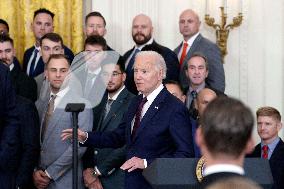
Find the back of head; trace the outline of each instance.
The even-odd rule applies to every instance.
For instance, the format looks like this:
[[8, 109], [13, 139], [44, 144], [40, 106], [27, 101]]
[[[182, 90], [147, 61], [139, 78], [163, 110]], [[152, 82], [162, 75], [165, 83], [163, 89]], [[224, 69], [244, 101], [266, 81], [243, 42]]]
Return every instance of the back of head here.
[[221, 179], [216, 182], [215, 182], [207, 187], [205, 188], [208, 189], [229, 189], [227, 188], [234, 189], [261, 189], [261, 187], [256, 183], [251, 180], [248, 179], [244, 177], [229, 177], [231, 178]]
[[201, 117], [201, 131], [207, 148], [210, 153], [214, 156], [221, 154], [225, 154], [233, 158], [238, 158], [244, 151], [249, 140], [250, 140], [253, 128], [254, 122], [253, 116], [251, 110], [247, 107], [240, 101], [236, 99], [227, 97], [218, 97], [209, 103], [202, 116]]

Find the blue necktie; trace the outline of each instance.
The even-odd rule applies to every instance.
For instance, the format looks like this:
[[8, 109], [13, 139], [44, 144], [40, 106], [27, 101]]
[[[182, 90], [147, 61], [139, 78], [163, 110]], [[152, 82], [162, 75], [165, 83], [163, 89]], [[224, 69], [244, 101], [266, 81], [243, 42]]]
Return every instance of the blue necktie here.
[[133, 55], [130, 60], [127, 67], [126, 72], [127, 74], [131, 74], [130, 73], [133, 67], [135, 61], [135, 57], [138, 52], [139, 52], [141, 51], [137, 48], [136, 48], [133, 54]]
[[34, 56], [32, 60], [30, 65], [29, 76], [33, 77], [34, 75], [35, 66], [37, 55], [39, 51], [36, 49], [34, 51]]

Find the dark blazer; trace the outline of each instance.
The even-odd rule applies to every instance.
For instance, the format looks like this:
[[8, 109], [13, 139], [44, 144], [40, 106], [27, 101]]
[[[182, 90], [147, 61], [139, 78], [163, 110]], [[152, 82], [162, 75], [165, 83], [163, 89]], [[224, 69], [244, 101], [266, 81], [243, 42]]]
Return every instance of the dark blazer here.
[[[194, 52], [200, 52], [204, 54], [207, 58], [209, 69], [209, 73], [207, 79], [206, 77], [206, 82], [209, 86], [218, 90], [222, 92], [224, 92], [225, 88], [225, 77], [220, 50], [218, 46], [216, 44], [205, 38], [204, 38], [200, 33], [194, 41], [184, 60], [183, 61], [180, 71], [180, 81], [183, 87], [183, 88], [187, 88], [189, 83], [187, 78], [185, 74], [185, 68], [184, 68], [191, 56]], [[182, 42], [174, 51], [177, 55], [180, 51], [182, 46]]]
[[[32, 47], [28, 49], [24, 52], [23, 63], [23, 70], [26, 74], [28, 63], [29, 61], [35, 48], [35, 46], [32, 46]], [[44, 71], [44, 63], [42, 59], [42, 57], [40, 57], [34, 72], [32, 76], [30, 77], [35, 77], [40, 74]], [[63, 47], [64, 49], [64, 54], [67, 56], [70, 63], [71, 64], [74, 58], [74, 54], [73, 53], [69, 48], [64, 45]]]
[[39, 140], [39, 131], [40, 129], [38, 113], [36, 108], [33, 102], [27, 99], [17, 95], [17, 110], [19, 114], [20, 122], [20, 133], [21, 149], [20, 164], [17, 171], [16, 184], [18, 186], [22, 189], [28, 189], [32, 188], [32, 176], [34, 168], [36, 167], [39, 156], [39, 151], [40, 147]]
[[[111, 132], [95, 133], [89, 133], [88, 139], [84, 145], [103, 148], [110, 147], [116, 148], [121, 147], [126, 144], [127, 154], [125, 159], [129, 159], [135, 156], [147, 160], [148, 165], [151, 164], [154, 159], [159, 158], [177, 158], [194, 157], [191, 128], [188, 111], [181, 101], [172, 95], [164, 88], [158, 95], [151, 105], [142, 119], [139, 127], [136, 132], [136, 135], [132, 141], [131, 134], [131, 123], [134, 118], [137, 108], [143, 97], [140, 95], [134, 98], [131, 103], [127, 112], [124, 117], [122, 122], [118, 128]], [[126, 172], [125, 181], [125, 189], [150, 189], [151, 187], [147, 182], [142, 175], [143, 170], [139, 169], [130, 172]]]
[[218, 172], [220, 173], [215, 173], [205, 176], [201, 182], [199, 186], [200, 188], [201, 189], [206, 189], [207, 187], [208, 186], [218, 181], [219, 180], [232, 177], [245, 177], [242, 175], [240, 175], [236, 173], [226, 172]]
[[[89, 168], [93, 168], [95, 165], [101, 173], [100, 181], [101, 181], [104, 189], [119, 188], [124, 189], [124, 172], [119, 168], [125, 161], [126, 150], [125, 147], [120, 148], [116, 149], [107, 148], [101, 149], [96, 148], [88, 147], [86, 152], [83, 157], [83, 161], [84, 169]], [[125, 88], [121, 92], [113, 103], [109, 112], [106, 118], [104, 120], [104, 109], [106, 105], [107, 101], [107, 92], [102, 101], [98, 106], [93, 109], [94, 115], [93, 131], [111, 131], [117, 128], [122, 120], [124, 114], [128, 109], [130, 103], [134, 96], [134, 95]], [[96, 151], [96, 153], [93, 152]]]
[[[170, 49], [159, 44], [154, 41], [153, 42], [153, 43], [142, 48], [142, 51], [148, 50], [152, 50], [156, 51], [160, 54], [161, 54], [165, 61], [167, 67], [166, 80], [173, 80], [178, 81], [179, 77], [179, 62], [177, 57], [175, 53], [171, 50]], [[134, 75], [133, 68], [130, 74], [128, 72], [125, 84], [128, 90], [134, 94], [138, 94], [135, 83], [134, 82]], [[134, 47], [128, 51], [123, 55], [123, 58], [126, 62], [129, 57], [134, 49]]]
[[[283, 189], [284, 187], [284, 144], [283, 140], [280, 139], [280, 140], [273, 152], [269, 160], [271, 170], [274, 181], [273, 189]], [[259, 143], [255, 148], [253, 152], [248, 156], [251, 157], [261, 157], [261, 144]]]
[[19, 141], [19, 124], [18, 117], [15, 106], [16, 102], [15, 96], [15, 92], [12, 86], [10, 79], [9, 71], [7, 67], [0, 62], [0, 161], [0, 183], [1, 189], [10, 189], [15, 187], [15, 183], [16, 171], [18, 165], [19, 149], [20, 144]]
[[34, 79], [30, 77], [28, 77], [25, 73], [21, 72], [21, 70], [16, 67], [14, 67], [11, 71], [11, 80], [16, 92], [16, 94], [26, 98], [34, 102], [36, 101], [37, 97], [37, 85]]

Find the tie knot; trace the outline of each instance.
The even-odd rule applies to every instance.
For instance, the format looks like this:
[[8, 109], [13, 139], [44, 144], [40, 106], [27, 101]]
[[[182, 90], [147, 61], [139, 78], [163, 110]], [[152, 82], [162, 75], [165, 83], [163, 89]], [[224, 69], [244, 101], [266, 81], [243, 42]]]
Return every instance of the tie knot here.
[[269, 149], [267, 145], [264, 145], [262, 148], [263, 151], [268, 151], [268, 149]]
[[141, 102], [142, 105], [143, 103], [143, 105], [147, 102], [147, 98], [145, 97], [144, 97]]
[[54, 100], [57, 96], [57, 95], [52, 94], [50, 98], [50, 100]]
[[188, 43], [186, 42], [183, 43], [185, 49], [186, 48], [188, 47]]
[[112, 104], [112, 103], [114, 100], [110, 98], [109, 98], [107, 102], [109, 105]]
[[192, 92], [191, 90], [191, 94], [194, 100], [195, 99], [197, 98], [197, 93], [194, 89]]

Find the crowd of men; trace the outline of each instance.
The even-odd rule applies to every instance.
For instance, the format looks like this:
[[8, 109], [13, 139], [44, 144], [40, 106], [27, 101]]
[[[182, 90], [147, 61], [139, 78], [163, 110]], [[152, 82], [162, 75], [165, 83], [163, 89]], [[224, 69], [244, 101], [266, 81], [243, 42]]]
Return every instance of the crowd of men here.
[[132, 24], [132, 37], [135, 45], [121, 57], [113, 48], [108, 46], [104, 36], [107, 32], [105, 19], [100, 12], [91, 12], [85, 18], [85, 36], [84, 49], [74, 57], [73, 52], [65, 46], [61, 36], [54, 32], [53, 18], [57, 15], [42, 7], [34, 12], [32, 27], [35, 39], [35, 45], [25, 51], [22, 65], [16, 56], [13, 40], [9, 35], [9, 24], [0, 18], [0, 164], [0, 188], [7, 189], [15, 188], [24, 189], [36, 188], [41, 189], [60, 189], [72, 187], [72, 120], [71, 113], [64, 110], [67, 103], [78, 102], [87, 104], [84, 111], [79, 114], [78, 121], [79, 157], [78, 176], [78, 188], [101, 189], [152, 189], [141, 173], [157, 158], [195, 158], [206, 157], [206, 166], [200, 188], [206, 188], [222, 178], [232, 177], [242, 180], [246, 174], [243, 167], [245, 157], [257, 157], [269, 160], [274, 181], [273, 189], [284, 188], [284, 144], [278, 133], [282, 126], [280, 113], [274, 107], [260, 107], [257, 112], [257, 130], [262, 142], [255, 147], [252, 137], [254, 121], [252, 111], [240, 101], [226, 96], [224, 71], [219, 48], [212, 42], [201, 35], [199, 29], [201, 23], [197, 14], [189, 9], [183, 11], [179, 18], [179, 27], [183, 40], [173, 51], [157, 42], [153, 37], [154, 28], [150, 17], [144, 14], [135, 15]]

